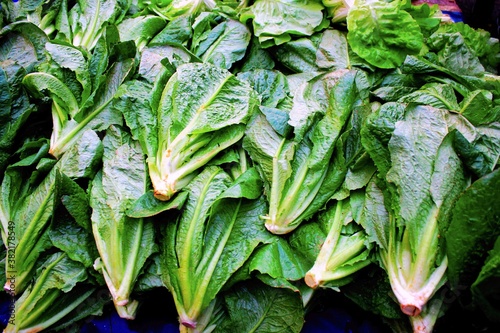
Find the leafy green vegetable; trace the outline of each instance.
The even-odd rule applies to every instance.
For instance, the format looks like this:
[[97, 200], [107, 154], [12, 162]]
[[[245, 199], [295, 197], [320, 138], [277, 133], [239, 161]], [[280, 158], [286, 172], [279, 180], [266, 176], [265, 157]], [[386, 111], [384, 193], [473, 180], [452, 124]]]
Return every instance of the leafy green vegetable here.
[[0, 31], [0, 85], [1, 89], [0, 98], [0, 171], [3, 172], [9, 163], [9, 158], [16, 148], [16, 140], [19, 136], [31, 113], [37, 110], [35, 105], [31, 104], [28, 95], [22, 86], [21, 81], [26, 74], [33, 70], [36, 65], [44, 59], [44, 54], [39, 50], [40, 44], [46, 43], [46, 37], [43, 32], [33, 25], [28, 23], [22, 24], [13, 24], [3, 27]]
[[27, 183], [23, 184], [19, 173], [14, 170], [6, 172], [2, 184], [2, 200], [0, 208], [2, 225], [2, 238], [7, 249], [7, 257], [5, 270], [7, 275], [11, 272], [15, 272], [15, 287], [11, 288], [9, 279], [4, 289], [13, 290], [15, 294], [21, 294], [28, 286], [35, 272], [36, 262], [42, 253], [51, 246], [48, 231], [48, 226], [51, 221], [56, 205], [58, 187], [60, 186], [60, 173], [54, 169], [35, 189], [30, 189]]
[[349, 200], [345, 199], [338, 202], [320, 216], [329, 222], [325, 223], [329, 228], [320, 250], [313, 266], [305, 276], [305, 280], [309, 287], [316, 288], [320, 286], [325, 287], [338, 287], [349, 282], [349, 280], [354, 273], [370, 264], [370, 250], [367, 246], [367, 238], [363, 229], [354, 226], [355, 223], [349, 215], [350, 209]]
[[169, 20], [173, 20], [180, 17], [185, 16], [196, 15], [203, 11], [208, 11], [212, 9], [216, 6], [216, 1], [212, 0], [166, 0], [144, 0], [140, 1], [141, 5], [156, 13], [156, 14]]
[[420, 27], [413, 17], [406, 11], [402, 7], [406, 1], [402, 0], [393, 1], [375, 0], [356, 0], [350, 10], [347, 16], [347, 22], [348, 32], [347, 37], [352, 50], [369, 63], [380, 68], [395, 68], [402, 64], [408, 54], [418, 54], [423, 47], [424, 40]]
[[325, 182], [335, 170], [328, 162], [332, 156], [336, 142], [357, 101], [355, 77], [356, 71], [339, 70], [319, 77], [301, 87], [301, 91], [294, 96], [294, 105], [290, 113], [289, 123], [294, 127], [294, 139], [288, 139], [276, 133], [263, 116], [257, 116], [249, 126], [243, 142], [251, 157], [258, 165], [266, 184], [270, 212], [264, 216], [268, 230], [277, 234], [287, 233], [295, 229], [302, 221], [307, 219], [323, 206], [340, 184]]
[[93, 180], [90, 195], [90, 204], [92, 208], [92, 228], [96, 244], [99, 251], [99, 257], [94, 264], [95, 268], [102, 273], [112, 296], [118, 314], [123, 318], [134, 319], [139, 301], [131, 299], [131, 294], [135, 283], [148, 257], [155, 251], [154, 230], [152, 223], [143, 218], [135, 219], [127, 216], [126, 212], [133, 202], [143, 194], [148, 186], [147, 170], [142, 151], [138, 142], [132, 140], [130, 136], [122, 129], [118, 127], [110, 127], [103, 141], [104, 148], [103, 167]]
[[289, 290], [269, 287], [261, 284], [255, 283], [242, 284], [237, 288], [224, 296], [224, 304], [229, 317], [216, 327], [214, 332], [226, 332], [229, 330], [240, 330], [246, 332], [300, 332], [304, 323], [304, 311], [301, 299], [297, 294]]
[[50, 256], [43, 264], [43, 268], [37, 275], [36, 281], [31, 288], [27, 289], [15, 302], [15, 319], [10, 320], [4, 332], [37, 331], [42, 331], [54, 325], [62, 320], [72, 320], [72, 318], [66, 318], [71, 311], [78, 307], [90, 297], [94, 291], [94, 287], [81, 288], [81, 283], [86, 280], [86, 272], [82, 264], [71, 261], [64, 253], [59, 252]]
[[259, 199], [260, 187], [234, 192], [234, 186], [233, 179], [218, 166], [208, 166], [186, 186], [185, 190], [189, 193], [180, 215], [175, 221], [168, 221], [162, 236], [161, 257], [162, 279], [172, 294], [178, 311], [181, 331], [193, 331], [197, 329], [197, 321], [229, 279], [245, 262], [260, 242], [266, 240], [266, 233], [259, 219], [265, 208], [263, 200]]
[[[449, 211], [457, 197], [468, 185], [468, 179], [465, 175], [459, 159], [452, 147], [443, 111], [429, 107], [411, 106], [406, 109], [402, 119], [394, 123], [387, 145], [387, 150], [366, 148], [377, 164], [379, 158], [385, 159], [383, 170], [387, 170], [380, 175], [386, 183], [381, 183], [381, 188], [373, 187], [371, 198], [376, 201], [385, 202], [385, 207], [374, 203], [370, 205], [374, 211], [367, 216], [369, 220], [364, 220], [364, 225], [373, 224], [376, 228], [370, 227], [366, 229], [380, 246], [379, 254], [382, 265], [387, 271], [391, 285], [403, 312], [411, 316], [418, 315], [422, 310], [427, 302], [446, 279], [447, 258], [438, 238], [440, 228], [444, 228], [449, 218]], [[388, 171], [385, 166], [390, 165]], [[412, 160], [406, 157], [413, 156]]]
[[452, 211], [452, 219], [445, 233], [446, 241], [446, 250], [448, 257], [448, 278], [453, 289], [463, 285], [470, 286], [477, 277], [480, 270], [484, 263], [486, 253], [492, 249], [497, 238], [496, 231], [498, 228], [498, 213], [496, 206], [492, 202], [496, 196], [495, 194], [498, 188], [499, 175], [499, 171], [494, 171], [475, 181], [458, 199], [455, 206]]
[[274, 45], [279, 45], [292, 39], [292, 35], [304, 36], [309, 36], [324, 26], [323, 7], [320, 1], [316, 0], [282, 0], [278, 1], [262, 0], [257, 0], [251, 6], [244, 9], [241, 14], [240, 19], [244, 23], [248, 20], [252, 20], [254, 35], [258, 37], [260, 42], [265, 48]]
[[[177, 313], [181, 332], [301, 332], [306, 312], [333, 305], [326, 288], [342, 293], [365, 311], [373, 312], [393, 332], [431, 332], [453, 307], [465, 319], [479, 314], [482, 329], [497, 321], [498, 237], [495, 186], [500, 158], [500, 43], [486, 32], [447, 19], [436, 5], [420, 4], [407, 0], [160, 0], [3, 1], [0, 8], [0, 210], [3, 270], [0, 276], [7, 294], [17, 301], [7, 331], [43, 329], [78, 333], [83, 320], [102, 313], [107, 302], [125, 319], [140, 316], [137, 305], [162, 288], [165, 308]], [[456, 318], [441, 321], [444, 326]]]
[[[204, 166], [220, 152], [233, 145], [243, 137], [246, 123], [253, 113], [257, 102], [256, 94], [250, 87], [226, 70], [207, 64], [190, 63], [180, 65], [163, 90], [157, 108], [152, 105], [142, 105], [139, 112], [144, 115], [139, 118], [131, 112], [135, 109], [123, 108], [128, 125], [138, 130], [134, 136], [138, 137], [148, 157], [149, 172], [156, 196], [159, 200], [168, 200], [181, 189], [186, 186], [199, 171]], [[130, 103], [135, 95], [129, 93], [121, 95], [125, 103]], [[146, 121], [150, 125], [146, 133], [141, 130]]]
[[[63, 81], [50, 73], [40, 72], [30, 73], [23, 78], [23, 83], [36, 97], [41, 98], [46, 90], [52, 101], [52, 110], [53, 128], [50, 153], [58, 158], [76, 142], [87, 129], [99, 127], [99, 117], [111, 101], [120, 85], [126, 78], [133, 66], [133, 59], [125, 59], [113, 63], [106, 72], [95, 72], [96, 78], [89, 78], [82, 82], [84, 93], [81, 100], [77, 99], [68, 85]], [[71, 57], [71, 65], [76, 72], [85, 73], [90, 70], [94, 59], [107, 64], [108, 59], [96, 59], [101, 56], [99, 48], [90, 62], [85, 62], [84, 58], [79, 58], [79, 66]], [[78, 56], [83, 56], [77, 51]], [[104, 73], [105, 77], [101, 78]]]

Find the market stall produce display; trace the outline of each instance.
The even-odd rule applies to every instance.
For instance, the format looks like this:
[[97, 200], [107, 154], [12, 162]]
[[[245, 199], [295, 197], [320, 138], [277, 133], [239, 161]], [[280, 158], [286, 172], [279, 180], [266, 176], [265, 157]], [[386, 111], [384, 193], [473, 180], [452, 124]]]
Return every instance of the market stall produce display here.
[[4, 332], [54, 331], [85, 332], [111, 310], [115, 321], [131, 327], [144, 320], [145, 311], [160, 296], [170, 330], [184, 332], [311, 332], [310, 322], [322, 311], [344, 318], [342, 311], [324, 310], [336, 302], [369, 318], [373, 331], [416, 332], [444, 332], [455, 327], [451, 315], [465, 316], [469, 331], [495, 330], [500, 322], [499, 296], [500, 196], [500, 42], [488, 32], [450, 19], [437, 5], [405, 0], [281, 0], [229, 1], [36, 0], [0, 2], [0, 219], [2, 226]]

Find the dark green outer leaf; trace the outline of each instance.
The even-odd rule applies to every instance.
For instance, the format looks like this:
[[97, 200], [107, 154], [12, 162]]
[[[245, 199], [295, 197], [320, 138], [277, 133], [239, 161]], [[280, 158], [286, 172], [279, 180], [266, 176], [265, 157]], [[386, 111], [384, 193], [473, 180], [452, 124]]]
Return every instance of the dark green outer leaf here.
[[470, 286], [476, 278], [484, 262], [487, 252], [493, 248], [493, 244], [500, 234], [500, 205], [497, 204], [497, 200], [500, 195], [500, 170], [497, 169], [474, 182], [458, 199], [452, 212], [452, 220], [445, 234], [446, 244], [446, 250], [448, 257], [448, 278], [453, 287]]
[[491, 92], [484, 90], [476, 90], [467, 95], [463, 100], [460, 105], [461, 110], [460, 111], [462, 115], [470, 121], [473, 125], [478, 126], [485, 125], [494, 121], [498, 121], [500, 116], [500, 105], [493, 105], [492, 100], [492, 96]]
[[258, 333], [299, 333], [303, 327], [304, 321], [304, 311], [301, 299], [298, 293], [286, 289], [274, 288], [253, 282], [238, 286], [225, 297], [225, 302], [229, 315], [229, 319], [221, 325], [215, 328], [215, 332], [226, 332], [233, 331]]
[[[24, 68], [30, 68], [36, 61], [45, 59], [45, 45], [48, 41], [48, 37], [41, 29], [31, 22], [24, 21], [20, 21], [9, 24], [0, 30], [0, 37], [2, 41], [0, 48], [0, 60], [13, 59], [19, 62]], [[16, 34], [16, 41], [3, 44], [6, 36], [12, 37], [12, 33]], [[6, 58], [2, 59], [4, 55]], [[19, 49], [18, 46], [22, 46]]]
[[157, 125], [157, 120], [151, 106], [150, 100], [152, 87], [149, 84], [136, 80], [125, 82], [119, 89], [116, 100], [113, 103], [113, 107], [119, 110], [123, 113], [126, 123], [134, 139], [139, 141], [145, 154], [151, 158], [155, 158], [158, 148]]
[[273, 279], [282, 279], [290, 281], [296, 281], [302, 279], [310, 268], [313, 265], [299, 253], [295, 249], [291, 248], [287, 241], [277, 236], [275, 240], [257, 249], [250, 259], [249, 268], [250, 272], [257, 272], [268, 275]]
[[[204, 238], [204, 257], [211, 258], [219, 258], [211, 276], [207, 276], [210, 280], [203, 304], [207, 306], [216, 296], [230, 278], [248, 259], [258, 245], [267, 240], [268, 234], [263, 225], [260, 217], [265, 213], [266, 207], [265, 201], [261, 198], [260, 200], [245, 201], [237, 199], [224, 200], [220, 202], [214, 210], [208, 223], [206, 229], [206, 234]], [[196, 270], [203, 274], [207, 271], [205, 265], [199, 265]], [[222, 250], [220, 254], [216, 252]]]
[[[245, 54], [250, 41], [251, 35], [250, 31], [246, 25], [234, 20], [230, 20], [218, 24], [208, 36], [206, 40], [199, 44], [199, 51], [194, 53], [205, 62], [211, 63], [221, 68], [230, 69], [234, 63], [242, 59]], [[215, 33], [215, 37], [214, 41], [210, 36]]]
[[273, 53], [281, 64], [296, 73], [318, 73], [319, 69], [316, 62], [318, 44], [320, 43], [320, 34], [316, 34], [309, 38], [300, 38], [273, 48]]
[[500, 237], [497, 239], [493, 248], [489, 253], [488, 257], [485, 262], [478, 277], [471, 287], [471, 290], [474, 304], [478, 306], [486, 315], [491, 321], [500, 322], [500, 309], [497, 300], [500, 292], [497, 281], [500, 276]]
[[192, 34], [192, 17], [188, 15], [184, 15], [168, 22], [164, 29], [154, 36], [152, 40], [150, 41], [150, 45], [165, 45], [182, 44], [186, 42], [191, 38]]
[[261, 97], [261, 106], [271, 107], [276, 108], [284, 100], [289, 96], [289, 89], [286, 76], [282, 73], [276, 70], [254, 69], [256, 70], [238, 73], [238, 78], [248, 82], [252, 87]]
[[148, 191], [138, 199], [131, 205], [127, 211], [127, 216], [135, 218], [138, 218], [154, 216], [162, 212], [172, 209], [181, 209], [188, 196], [188, 192], [182, 192], [178, 193], [175, 197], [167, 201], [161, 201], [155, 198], [153, 191]]

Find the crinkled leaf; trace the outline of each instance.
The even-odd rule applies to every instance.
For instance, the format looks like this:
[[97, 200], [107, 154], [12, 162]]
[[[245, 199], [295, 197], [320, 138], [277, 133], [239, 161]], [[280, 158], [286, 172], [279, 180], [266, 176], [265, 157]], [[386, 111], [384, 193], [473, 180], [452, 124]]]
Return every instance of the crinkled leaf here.
[[346, 36], [342, 31], [329, 29], [322, 34], [320, 43], [316, 55], [316, 63], [319, 68], [324, 69], [346, 69], [351, 68], [348, 43], [347, 42]]
[[39, 273], [33, 289], [26, 291], [16, 302], [16, 312], [15, 329], [34, 330], [42, 330], [47, 328], [56, 323], [77, 307], [88, 297], [92, 294], [94, 288], [80, 288], [75, 285], [83, 281], [87, 278], [86, 271], [82, 265], [69, 259], [66, 255], [61, 252], [57, 252], [50, 256], [43, 264], [44, 269]]
[[407, 11], [400, 9], [401, 1], [385, 2], [387, 1], [362, 0], [358, 0], [349, 11], [347, 18], [347, 23], [348, 31], [347, 38], [351, 47], [355, 53], [372, 65], [381, 68], [395, 68], [402, 64], [408, 54], [418, 54], [422, 48], [424, 42], [422, 33], [418, 24]]
[[494, 243], [498, 237], [499, 223], [499, 214], [498, 210], [500, 206], [495, 203], [500, 187], [500, 170], [495, 170], [474, 182], [458, 199], [452, 211], [452, 219], [445, 234], [446, 242], [446, 250], [448, 258], [448, 278], [454, 289], [464, 285], [471, 285], [480, 271], [489, 250], [493, 248]]
[[192, 51], [205, 62], [211, 63], [221, 68], [230, 69], [234, 63], [242, 59], [245, 54], [251, 38], [251, 34], [247, 26], [237, 21], [230, 19], [219, 24], [209, 33], [205, 40], [200, 43], [197, 49]]
[[[90, 195], [90, 204], [93, 210], [92, 215], [92, 228], [102, 264], [98, 264], [97, 268], [101, 271], [105, 278], [118, 310], [123, 306], [123, 301], [128, 301], [135, 282], [147, 259], [153, 252], [155, 248], [153, 225], [148, 220], [131, 218], [126, 215], [127, 209], [146, 191], [148, 184], [147, 171], [143, 153], [138, 142], [133, 140], [126, 132], [118, 127], [110, 127], [103, 141], [104, 148], [103, 163], [103, 169], [93, 180]], [[129, 309], [122, 309], [127, 316], [134, 317], [136, 308]]]
[[165, 45], [146, 46], [141, 52], [141, 59], [138, 71], [140, 75], [153, 85], [157, 81], [157, 77], [162, 74], [165, 66], [163, 64], [164, 59], [168, 59], [169, 63], [176, 67], [183, 63], [188, 63], [191, 59], [191, 55], [184, 50], [178, 47]]
[[79, 140], [72, 146], [68, 150], [58, 162], [58, 166], [63, 173], [72, 178], [86, 178], [91, 179], [96, 173], [102, 158], [103, 149], [101, 140], [95, 131], [88, 129], [90, 130], [85, 131]]
[[[425, 229], [427, 223], [422, 223], [422, 216], [425, 215], [424, 211], [430, 210], [430, 198], [431, 178], [433, 171], [433, 167], [440, 145], [447, 133], [447, 127], [444, 116], [444, 112], [439, 109], [423, 106], [416, 106], [407, 110], [404, 119], [396, 123], [394, 131], [388, 145], [391, 156], [391, 168], [387, 174], [387, 180], [394, 183], [398, 187], [400, 215], [409, 229], [412, 244], [419, 244], [419, 240]], [[408, 156], [415, 156], [409, 160]]]
[[214, 332], [226, 332], [231, 330], [235, 330], [245, 332], [260, 332], [265, 333], [278, 332], [297, 333], [301, 331], [304, 323], [304, 310], [300, 295], [297, 293], [286, 289], [274, 288], [255, 282], [249, 282], [251, 283], [241, 284], [224, 297], [224, 301], [228, 312], [229, 318], [220, 325], [216, 327]]
[[430, 83], [423, 86], [418, 90], [410, 93], [400, 98], [398, 102], [409, 103], [414, 103], [424, 105], [429, 105], [434, 107], [448, 110], [458, 112], [460, 109], [455, 93], [452, 86], [450, 85], [434, 83]]
[[252, 20], [254, 35], [258, 37], [262, 43], [271, 45], [275, 44], [278, 45], [291, 40], [291, 35], [308, 36], [312, 35], [321, 26], [323, 22], [322, 4], [318, 1], [290, 0], [271, 1], [269, 0], [259, 0], [254, 2], [251, 6], [244, 9], [241, 14], [240, 19], [243, 22]]
[[287, 68], [296, 73], [318, 73], [320, 70], [316, 64], [318, 47], [321, 41], [321, 34], [315, 34], [308, 38], [299, 38], [273, 48], [275, 56], [279, 62]]

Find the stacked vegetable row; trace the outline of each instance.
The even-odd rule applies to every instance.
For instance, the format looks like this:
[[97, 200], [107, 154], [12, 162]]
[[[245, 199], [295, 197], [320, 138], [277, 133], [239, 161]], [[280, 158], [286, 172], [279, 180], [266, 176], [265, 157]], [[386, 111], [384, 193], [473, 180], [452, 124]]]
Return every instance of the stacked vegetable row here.
[[0, 167], [2, 171], [0, 214], [5, 255], [5, 288], [12, 299], [12, 314], [5, 332], [56, 330], [78, 331], [83, 320], [100, 313], [111, 300], [119, 316], [133, 320], [140, 305], [137, 295], [156, 288], [167, 288], [177, 309], [181, 332], [301, 332], [306, 311], [314, 307], [315, 297], [325, 288], [341, 291], [364, 309], [379, 314], [394, 331], [430, 332], [449, 307], [449, 292], [465, 308], [478, 310], [490, 321], [500, 321], [500, 311], [493, 302], [498, 292], [489, 284], [499, 277], [499, 228], [500, 80], [497, 74], [500, 44], [486, 33], [459, 23], [445, 22], [437, 7], [413, 6], [410, 1], [357, 0], [353, 2], [325, 1], [183, 2], [95, 0], [73, 2], [64, 0], [2, 3], [0, 39]]

